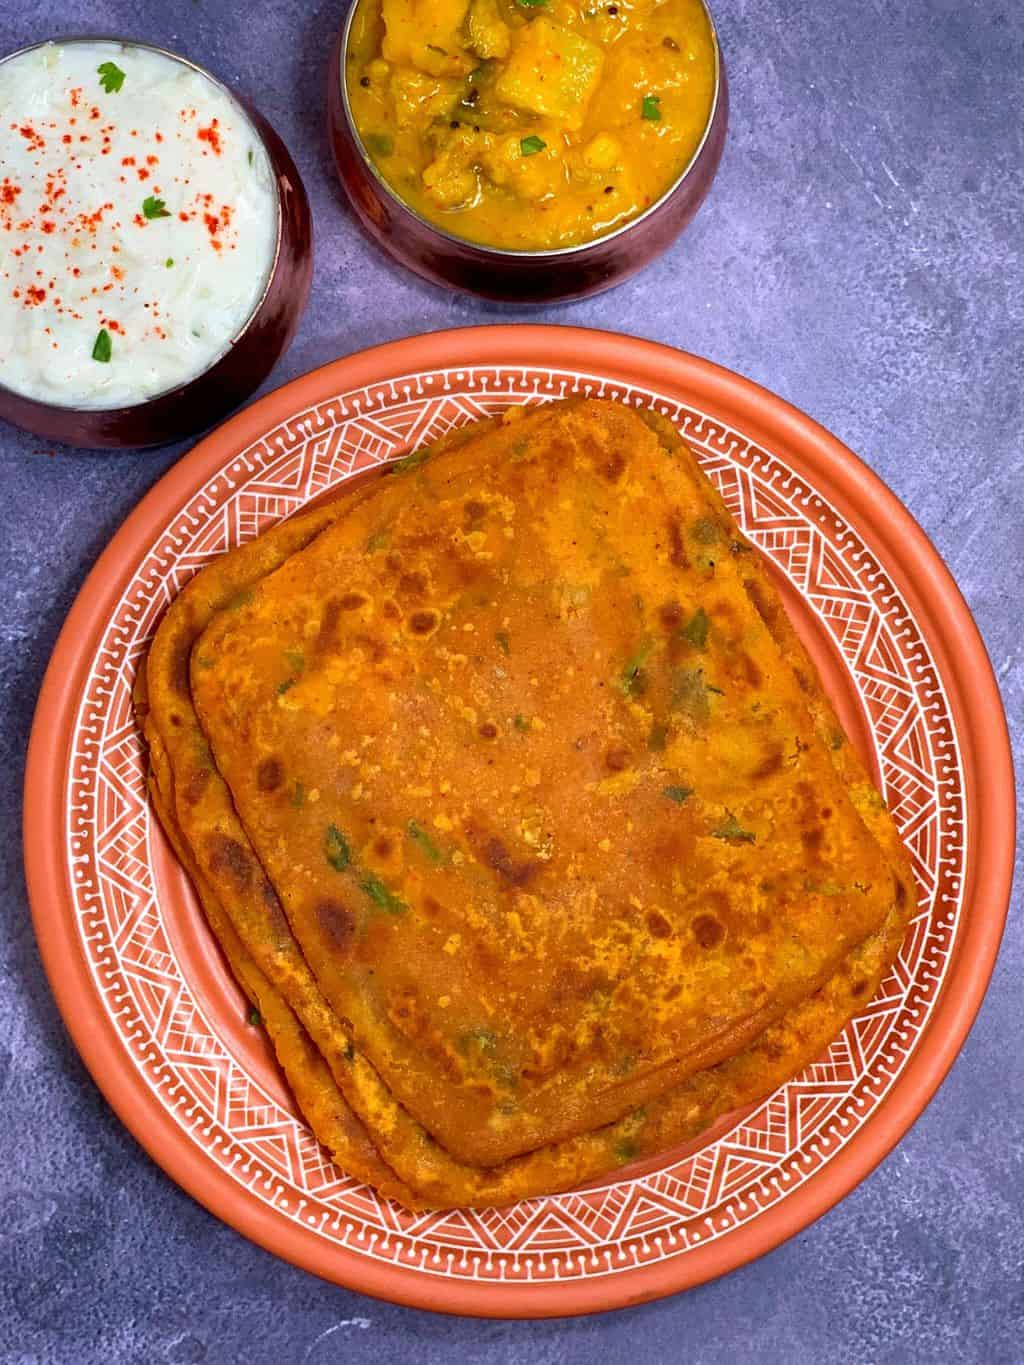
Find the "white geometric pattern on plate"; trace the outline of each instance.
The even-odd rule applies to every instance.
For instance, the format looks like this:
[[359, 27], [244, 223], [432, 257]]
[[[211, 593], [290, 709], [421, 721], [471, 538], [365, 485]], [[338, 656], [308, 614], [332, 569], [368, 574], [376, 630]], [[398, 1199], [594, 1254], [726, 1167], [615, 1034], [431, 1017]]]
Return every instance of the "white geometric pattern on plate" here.
[[[151, 548], [105, 627], [76, 721], [69, 778], [67, 837], [77, 923], [92, 975], [125, 1047], [161, 1102], [205, 1153], [253, 1194], [322, 1237], [371, 1257], [431, 1274], [499, 1283], [533, 1283], [601, 1276], [675, 1256], [733, 1229], [785, 1197], [836, 1154], [875, 1109], [905, 1065], [928, 1019], [948, 964], [960, 914], [966, 840], [959, 752], [944, 690], [910, 612], [856, 531], [780, 459], [709, 416], [657, 394], [578, 373], [483, 367], [412, 375], [333, 398], [295, 416], [229, 462], [173, 519]], [[851, 671], [874, 733], [887, 799], [914, 857], [922, 898], [902, 953], [881, 990], [817, 1063], [788, 1083], [733, 1128], [694, 1154], [640, 1178], [608, 1182], [597, 1189], [531, 1200], [501, 1211], [408, 1214], [336, 1171], [303, 1124], [242, 1069], [198, 1009], [163, 926], [148, 859], [150, 810], [146, 797], [143, 754], [131, 712], [134, 671], [162, 611], [192, 574], [217, 554], [248, 539], [355, 472], [507, 406], [584, 393], [655, 406], [678, 425], [748, 536], [779, 565], [824, 621]]]

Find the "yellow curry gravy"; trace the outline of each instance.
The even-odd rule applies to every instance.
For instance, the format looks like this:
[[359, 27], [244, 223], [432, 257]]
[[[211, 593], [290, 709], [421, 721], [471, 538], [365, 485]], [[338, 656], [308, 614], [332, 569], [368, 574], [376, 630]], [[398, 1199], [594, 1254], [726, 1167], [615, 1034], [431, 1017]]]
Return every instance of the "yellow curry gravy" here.
[[396, 194], [421, 216], [455, 235], [487, 246], [516, 250], [558, 249], [591, 241], [632, 220], [657, 201], [686, 167], [702, 139], [713, 103], [716, 65], [714, 39], [701, 0], [423, 0], [358, 0], [347, 52], [346, 80], [355, 126], [374, 165]]

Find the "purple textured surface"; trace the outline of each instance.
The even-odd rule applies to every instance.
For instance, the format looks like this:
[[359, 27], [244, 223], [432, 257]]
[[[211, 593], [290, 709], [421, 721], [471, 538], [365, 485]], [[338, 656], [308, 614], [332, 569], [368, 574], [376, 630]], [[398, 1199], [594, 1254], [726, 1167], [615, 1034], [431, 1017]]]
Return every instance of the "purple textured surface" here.
[[[879, 472], [916, 515], [955, 573], [987, 640], [1019, 748], [1024, 720], [1020, 576], [1024, 560], [1024, 262], [1024, 8], [949, 0], [890, 6], [766, 0], [720, 0], [715, 9], [734, 87], [731, 136], [717, 185], [696, 223], [670, 255], [623, 288], [589, 303], [521, 313], [444, 294], [403, 275], [362, 239], [339, 201], [322, 126], [326, 59], [344, 4], [285, 0], [30, 0], [0, 6], [0, 52], [61, 32], [119, 32], [176, 47], [251, 95], [288, 142], [313, 201], [319, 243], [312, 301], [296, 341], [268, 388], [338, 355], [408, 334], [482, 321], [527, 319], [586, 324], [651, 337], [707, 356], [763, 383], [825, 423]], [[3, 535], [0, 539], [0, 767], [8, 774], [0, 800], [0, 1078], [5, 1134], [0, 1187], [0, 1357], [14, 1361], [267, 1362], [588, 1362], [848, 1362], [1024, 1362], [1024, 1058], [1020, 1029], [1024, 944], [1019, 891], [989, 995], [961, 1057], [933, 1104], [887, 1162], [837, 1209], [769, 1257], [688, 1295], [608, 1317], [530, 1324], [449, 1319], [392, 1307], [321, 1283], [245, 1242], [174, 1187], [120, 1126], [78, 1061], [49, 994], [32, 937], [20, 861], [21, 777], [34, 700], [60, 623], [94, 558], [141, 495], [182, 451], [95, 455], [61, 450], [0, 427]]]

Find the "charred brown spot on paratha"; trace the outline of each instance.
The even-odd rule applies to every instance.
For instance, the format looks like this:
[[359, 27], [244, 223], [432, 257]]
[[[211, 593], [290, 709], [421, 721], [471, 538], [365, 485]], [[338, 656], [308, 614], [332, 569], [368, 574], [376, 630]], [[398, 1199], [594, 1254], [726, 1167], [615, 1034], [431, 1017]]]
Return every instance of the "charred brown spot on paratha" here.
[[464, 505], [463, 510], [465, 527], [470, 528], [475, 527], [486, 517], [487, 509], [485, 504], [477, 500], [469, 500]]
[[659, 911], [649, 911], [646, 917], [646, 926], [649, 934], [653, 937], [663, 939], [669, 937], [672, 931], [672, 927], [666, 916]]
[[630, 765], [631, 753], [626, 747], [615, 745], [608, 749], [605, 755], [605, 767], [612, 772], [622, 772]]
[[326, 898], [317, 902], [314, 912], [321, 931], [337, 951], [344, 955], [348, 952], [356, 932], [356, 919], [350, 910], [337, 899]]
[[417, 570], [401, 574], [398, 584], [398, 593], [400, 597], [411, 602], [418, 602], [423, 600], [427, 594], [428, 582], [426, 575]]
[[260, 792], [271, 793], [280, 787], [284, 779], [284, 765], [278, 756], [268, 756], [259, 763], [256, 776], [257, 787]]
[[852, 983], [850, 988], [850, 992], [855, 998], [861, 996], [865, 991], [869, 983], [866, 978], [860, 978]]
[[484, 844], [482, 851], [484, 861], [506, 881], [513, 886], [520, 888], [527, 886], [539, 872], [541, 866], [538, 861], [527, 859], [517, 860], [498, 836], [491, 836]]
[[202, 798], [211, 776], [211, 770], [207, 768], [195, 768], [191, 772], [185, 785], [184, 794], [185, 801], [191, 806], [197, 805]]
[[615, 451], [599, 465], [601, 475], [610, 483], [617, 483], [626, 467], [626, 457], [621, 451]]
[[403, 618], [403, 613], [397, 603], [392, 598], [386, 598], [382, 604], [381, 609], [381, 613], [385, 619], [395, 622], [400, 622]]
[[756, 781], [762, 781], [782, 770], [784, 759], [782, 747], [773, 745], [761, 760], [751, 773], [751, 780]]
[[254, 861], [243, 845], [238, 840], [218, 832], [207, 836], [206, 847], [210, 871], [216, 876], [226, 875], [240, 890], [248, 889], [252, 883], [254, 871]]
[[172, 649], [171, 670], [171, 681], [174, 691], [184, 698], [191, 700], [190, 673], [190, 663], [193, 640], [191, 632], [183, 632], [175, 641]]
[[341, 599], [337, 598], [330, 598], [326, 603], [322, 614], [318, 631], [314, 644], [315, 653], [321, 654], [328, 653], [337, 648], [337, 629], [342, 612]]
[[425, 637], [434, 633], [438, 627], [440, 618], [438, 613], [431, 609], [415, 611], [409, 621], [409, 629], [412, 634], [421, 637]]
[[663, 604], [659, 609], [658, 616], [663, 627], [670, 632], [677, 630], [682, 624], [684, 614], [681, 605], [676, 601], [672, 600]]
[[814, 855], [819, 853], [824, 842], [825, 833], [821, 825], [815, 825], [801, 831], [801, 841], [804, 848], [809, 854]]
[[678, 515], [673, 514], [667, 518], [666, 525], [669, 541], [669, 555], [670, 561], [674, 566], [684, 569], [689, 567], [690, 561], [685, 542], [681, 521]]
[[359, 610], [368, 604], [370, 600], [366, 594], [354, 591], [345, 594], [339, 599], [338, 606], [340, 612], [347, 613]]
[[480, 724], [478, 728], [478, 732], [481, 737], [488, 740], [492, 740], [496, 738], [498, 734], [498, 728], [492, 721], [487, 721]]
[[713, 916], [708, 914], [701, 914], [694, 919], [691, 926], [695, 940], [702, 949], [709, 950], [713, 949], [721, 943], [725, 936], [725, 929], [721, 922]]

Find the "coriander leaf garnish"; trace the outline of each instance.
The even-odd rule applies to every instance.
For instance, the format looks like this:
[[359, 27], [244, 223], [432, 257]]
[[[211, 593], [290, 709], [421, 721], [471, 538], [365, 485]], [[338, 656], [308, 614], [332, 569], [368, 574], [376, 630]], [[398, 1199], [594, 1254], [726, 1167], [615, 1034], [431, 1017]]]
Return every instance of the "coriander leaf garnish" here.
[[125, 72], [118, 67], [114, 62], [108, 61], [103, 63], [96, 69], [101, 78], [100, 83], [105, 93], [116, 93], [120, 91], [125, 79]]
[[338, 872], [344, 871], [351, 863], [351, 851], [347, 840], [344, 835], [335, 825], [331, 824], [326, 829], [324, 839], [324, 846], [325, 856], [330, 865]]
[[399, 914], [405, 912], [408, 907], [382, 880], [371, 874], [364, 877], [359, 886], [363, 891], [376, 905], [392, 914]]
[[296, 679], [292, 677], [282, 681], [277, 685], [276, 692], [279, 696], [286, 694], [295, 685]]
[[648, 637], [642, 641], [633, 655], [627, 660], [620, 673], [618, 680], [619, 689], [626, 695], [630, 696], [642, 693], [645, 689], [645, 676], [642, 668], [654, 647], [654, 640]]
[[743, 828], [732, 813], [728, 812], [726, 821], [716, 830], [712, 832], [712, 837], [729, 842], [739, 842], [752, 843], [756, 842], [756, 834]]
[[391, 467], [393, 472], [407, 472], [419, 468], [429, 459], [431, 452], [429, 448], [423, 448], [410, 453], [394, 462]]
[[150, 195], [143, 201], [142, 210], [144, 218], [150, 221], [163, 218], [167, 218], [171, 216], [163, 200]]
[[521, 714], [517, 714], [514, 718], [513, 724], [517, 731], [524, 733], [530, 732], [531, 727], [531, 723], [529, 719]]
[[168, 257], [165, 262], [165, 267], [169, 269], [170, 268], [174, 267], [175, 263], [174, 259], [172, 257]]
[[385, 529], [374, 532], [368, 539], [365, 548], [367, 553], [372, 554], [387, 547], [390, 542], [390, 533]]
[[499, 647], [506, 656], [510, 654], [511, 648], [509, 635], [506, 631], [500, 630], [495, 633], [495, 639]]
[[408, 836], [432, 863], [437, 864], [441, 863], [444, 858], [443, 852], [426, 831], [414, 820], [409, 822], [407, 829]]
[[651, 726], [647, 742], [648, 749], [653, 752], [663, 752], [667, 746], [668, 734], [668, 726], [662, 722], [654, 721]]
[[546, 149], [547, 145], [545, 141], [536, 135], [530, 135], [520, 140], [521, 153], [523, 157], [528, 157], [539, 153]]
[[547, 6], [549, 0], [517, 0], [517, 3], [524, 8], [542, 8]]
[[247, 1018], [248, 1024], [253, 1027], [260, 1027], [262, 1024], [262, 1018], [260, 1012], [254, 1007], [250, 1009]]
[[681, 631], [681, 636], [697, 648], [703, 650], [706, 645], [711, 621], [702, 606], [697, 611], [691, 620]]
[[694, 789], [682, 786], [674, 785], [670, 785], [662, 788], [662, 795], [677, 804], [683, 804], [688, 798], [694, 794]]
[[643, 98], [641, 109], [642, 119], [649, 121], [656, 122], [661, 120], [662, 116], [660, 105], [661, 103], [660, 96], [656, 95], [648, 95]]
[[92, 353], [93, 360], [102, 363], [110, 363], [112, 356], [112, 342], [110, 334], [105, 328], [101, 328], [96, 337]]
[[304, 806], [306, 797], [306, 789], [302, 782], [296, 781], [290, 800], [290, 805], [296, 809], [300, 809]]

